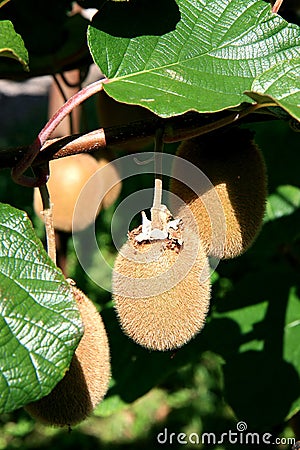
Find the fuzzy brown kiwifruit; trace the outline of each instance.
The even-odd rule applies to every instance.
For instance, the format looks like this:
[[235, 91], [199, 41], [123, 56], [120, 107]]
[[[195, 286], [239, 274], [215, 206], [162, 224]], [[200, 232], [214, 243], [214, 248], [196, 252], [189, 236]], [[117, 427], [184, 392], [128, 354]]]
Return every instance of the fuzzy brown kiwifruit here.
[[[98, 196], [99, 189], [101, 189], [101, 181], [100, 177], [94, 176], [92, 180], [87, 184], [84, 195], [86, 199], [83, 207], [79, 214], [75, 215], [77, 220], [73, 221], [73, 215], [76, 203], [82, 189], [90, 178], [96, 173], [99, 167], [95, 158], [88, 154], [79, 154], [50, 161], [50, 177], [47, 184], [50, 195], [51, 202], [53, 203], [53, 224], [55, 229], [67, 232], [72, 232], [72, 221], [74, 231], [79, 231], [85, 228], [93, 222], [96, 214], [100, 211]], [[36, 214], [43, 219], [41, 212], [43, 208], [39, 189], [35, 187], [34, 194], [34, 209]]]
[[44, 423], [49, 425], [60, 426], [74, 425], [84, 420], [104, 397], [107, 391], [110, 377], [110, 359], [109, 346], [105, 328], [101, 317], [93, 303], [76, 287], [72, 287], [72, 291], [78, 306], [84, 326], [84, 334], [76, 350], [70, 365], [69, 369], [64, 377], [48, 395], [39, 400], [25, 406], [25, 408], [31, 416]]
[[135, 230], [129, 234], [129, 239], [121, 249], [116, 259], [113, 274], [113, 295], [116, 311], [123, 331], [137, 343], [149, 349], [164, 351], [180, 347], [186, 343], [201, 330], [204, 325], [207, 312], [209, 307], [210, 293], [209, 269], [207, 257], [196, 233], [185, 227], [183, 231], [183, 245], [178, 247], [172, 240], [167, 239], [160, 241], [136, 243], [134, 239]]
[[[175, 160], [173, 171], [173, 177], [170, 183], [170, 191], [182, 199], [193, 214], [198, 225], [200, 236], [204, 244], [207, 254], [223, 259], [239, 256], [250, 247], [260, 230], [265, 210], [267, 191], [267, 180], [266, 167], [261, 151], [253, 140], [253, 135], [249, 130], [233, 128], [225, 132], [214, 133], [182, 142], [179, 147], [176, 155], [189, 161], [201, 170], [208, 178], [213, 186], [200, 196], [192, 189], [177, 179], [180, 174], [180, 161]], [[223, 229], [220, 214], [220, 209], [211, 209], [208, 215], [207, 205], [216, 201], [216, 192], [223, 209]], [[186, 207], [182, 207], [180, 214], [184, 217]], [[203, 182], [199, 174], [199, 185]], [[213, 232], [215, 237], [212, 239]]]

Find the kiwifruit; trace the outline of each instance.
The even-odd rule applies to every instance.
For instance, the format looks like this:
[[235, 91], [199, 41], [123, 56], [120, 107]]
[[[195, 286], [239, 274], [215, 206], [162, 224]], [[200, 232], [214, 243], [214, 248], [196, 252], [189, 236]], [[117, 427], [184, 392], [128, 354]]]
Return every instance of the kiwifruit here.
[[[101, 186], [101, 181], [100, 177], [94, 176], [85, 189], [84, 195], [86, 199], [80, 215], [76, 214], [76, 221], [73, 220], [74, 209], [80, 193], [85, 184], [95, 173], [99, 167], [98, 163], [94, 157], [88, 154], [79, 154], [50, 161], [50, 177], [47, 185], [49, 190], [51, 202], [53, 203], [53, 224], [55, 229], [67, 232], [72, 232], [72, 220], [74, 231], [79, 231], [85, 228], [93, 222], [95, 218], [95, 213], [98, 213], [100, 209], [98, 205], [98, 193]], [[42, 202], [38, 188], [34, 189], [34, 209], [37, 215], [42, 218]]]
[[119, 197], [122, 187], [122, 182], [120, 176], [116, 167], [113, 163], [113, 159], [111, 155], [111, 151], [102, 151], [94, 153], [94, 155], [98, 162], [98, 169], [106, 168], [101, 171], [101, 182], [104, 187], [112, 186], [103, 197], [101, 204], [101, 207], [105, 209], [109, 208], [117, 199]]
[[[261, 151], [253, 140], [253, 133], [246, 129], [233, 128], [227, 131], [211, 134], [182, 142], [177, 151], [176, 155], [189, 161], [202, 171], [209, 179], [212, 184], [211, 188], [199, 195], [193, 190], [178, 179], [181, 175], [181, 167], [180, 160], [175, 160], [173, 170], [173, 177], [170, 183], [170, 191], [182, 199], [187, 206], [182, 208], [180, 214], [184, 217], [184, 211], [187, 207], [193, 214], [199, 227], [199, 232], [207, 254], [223, 259], [237, 257], [250, 247], [260, 230], [265, 210], [267, 191], [267, 180], [266, 167]], [[216, 192], [222, 205], [224, 214], [223, 229], [219, 211], [212, 209], [208, 215], [207, 205], [215, 201]], [[199, 187], [201, 184], [201, 176], [199, 176]], [[216, 238], [212, 239], [212, 232]]]
[[77, 288], [73, 286], [72, 291], [78, 306], [84, 326], [84, 334], [76, 350], [70, 365], [69, 369], [64, 377], [48, 395], [39, 400], [26, 405], [25, 408], [31, 416], [44, 423], [50, 425], [59, 426], [74, 425], [80, 422], [86, 418], [103, 398], [107, 391], [110, 377], [110, 363], [109, 346], [105, 328], [100, 315], [92, 302]]
[[174, 245], [174, 240], [148, 241], [137, 243], [135, 239], [136, 229], [129, 233], [129, 239], [121, 249], [116, 259], [113, 272], [113, 281], [112, 288], [116, 311], [123, 331], [137, 343], [149, 349], [164, 351], [180, 347], [186, 343], [201, 330], [204, 325], [209, 305], [210, 293], [210, 286], [208, 261], [202, 245], [196, 233], [184, 224], [182, 246]]

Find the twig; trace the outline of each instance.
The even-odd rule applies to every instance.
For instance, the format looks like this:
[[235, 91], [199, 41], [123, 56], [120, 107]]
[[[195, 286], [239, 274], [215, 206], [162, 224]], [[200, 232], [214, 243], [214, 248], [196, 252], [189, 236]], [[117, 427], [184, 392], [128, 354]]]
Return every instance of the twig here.
[[50, 200], [49, 192], [46, 184], [39, 187], [41, 197], [43, 206], [43, 211], [41, 212], [44, 218], [46, 238], [47, 244], [47, 251], [49, 256], [56, 265], [56, 248], [55, 235], [53, 223], [53, 206]]

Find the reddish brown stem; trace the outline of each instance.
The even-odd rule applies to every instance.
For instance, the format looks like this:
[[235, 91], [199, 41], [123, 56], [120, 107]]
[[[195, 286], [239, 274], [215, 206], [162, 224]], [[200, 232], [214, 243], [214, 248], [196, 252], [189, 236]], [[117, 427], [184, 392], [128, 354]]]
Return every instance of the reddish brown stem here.
[[79, 105], [88, 98], [96, 93], [100, 92], [103, 88], [103, 83], [106, 79], [104, 78], [93, 83], [87, 86], [79, 91], [71, 97], [68, 100], [51, 118], [40, 132], [36, 140], [40, 143], [41, 147], [43, 146], [48, 138], [58, 125], [75, 107]]
[[[153, 137], [158, 128], [163, 128], [164, 132], [163, 139], [164, 143], [172, 143], [191, 138], [204, 134], [240, 121], [241, 119], [254, 113], [261, 108], [276, 105], [272, 103], [269, 104], [255, 104], [247, 107], [239, 112], [233, 113], [223, 112], [211, 114], [201, 114], [194, 112], [189, 112], [181, 116], [176, 116], [166, 119], [157, 117], [127, 124], [122, 126], [117, 126], [96, 130], [90, 133], [73, 135], [47, 141], [40, 152], [40, 144], [39, 144], [37, 153], [33, 153], [34, 145], [4, 150], [0, 151], [0, 167], [4, 168], [16, 166], [12, 169], [13, 179], [18, 183], [28, 186], [38, 186], [40, 178], [31, 178], [24, 180], [24, 166], [27, 167], [31, 165], [38, 166], [42, 163], [55, 159], [80, 153], [92, 153], [97, 150], [106, 149], [107, 146], [113, 146], [120, 145], [121, 150], [122, 144], [145, 139], [145, 137]], [[266, 120], [277, 119], [266, 110], [266, 114], [260, 116], [260, 120]], [[257, 120], [256, 114], [247, 121]]]
[[65, 277], [67, 277], [67, 252], [68, 242], [70, 235], [70, 233], [66, 233], [61, 231], [56, 230], [55, 232], [56, 250], [56, 261], [57, 265], [62, 271]]
[[44, 184], [45, 182], [43, 175], [39, 177], [35, 176], [33, 177], [25, 176], [24, 173], [31, 165], [41, 150], [47, 139], [63, 119], [77, 106], [96, 93], [102, 90], [103, 86], [103, 82], [107, 79], [103, 79], [91, 84], [81, 90], [75, 94], [60, 108], [58, 110], [47, 123], [38, 135], [38, 136], [22, 158], [12, 169], [12, 177], [15, 182], [22, 185], [30, 187], [38, 186]]

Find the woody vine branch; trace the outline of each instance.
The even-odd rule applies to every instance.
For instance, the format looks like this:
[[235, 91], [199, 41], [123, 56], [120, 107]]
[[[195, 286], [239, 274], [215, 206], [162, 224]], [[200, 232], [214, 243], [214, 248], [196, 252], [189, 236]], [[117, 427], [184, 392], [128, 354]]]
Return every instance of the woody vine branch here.
[[[260, 120], [268, 120], [276, 118], [270, 112], [264, 109], [268, 106], [275, 106], [275, 104], [255, 104], [246, 107], [239, 112], [222, 112], [211, 114], [200, 114], [196, 112], [189, 112], [181, 116], [176, 116], [166, 119], [158, 117], [130, 123], [125, 125], [98, 129], [88, 133], [77, 134], [55, 139], [47, 139], [54, 128], [51, 125], [51, 131], [42, 134], [42, 140], [37, 139], [32, 145], [0, 150], [0, 168], [12, 168], [13, 178], [17, 183], [32, 187], [45, 182], [46, 175], [41, 168], [43, 164], [47, 163], [51, 160], [81, 153], [92, 153], [97, 150], [104, 149], [111, 145], [120, 145], [131, 142], [154, 136], [158, 128], [163, 128], [163, 143], [170, 143], [178, 142], [198, 136], [226, 126], [240, 122], [247, 116], [247, 121], [257, 120], [255, 112], [263, 108], [265, 113], [260, 115]], [[44, 177], [40, 183], [36, 183], [36, 178], [29, 182], [14, 175], [19, 174], [17, 169], [23, 164], [22, 176], [27, 167], [39, 167]], [[68, 114], [69, 110], [61, 117], [61, 121]]]

